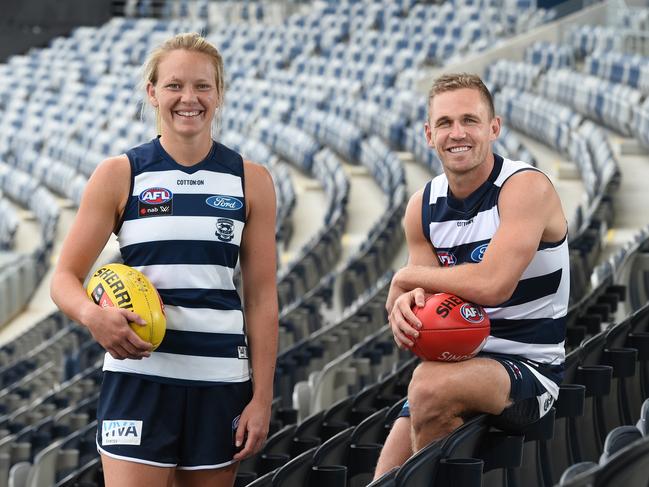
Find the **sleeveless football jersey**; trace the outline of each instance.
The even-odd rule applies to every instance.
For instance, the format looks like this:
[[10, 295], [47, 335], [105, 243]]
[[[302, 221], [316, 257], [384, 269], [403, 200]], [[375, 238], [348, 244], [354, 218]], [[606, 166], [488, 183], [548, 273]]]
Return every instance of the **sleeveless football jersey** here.
[[[569, 257], [567, 237], [560, 241], [551, 243], [541, 241], [534, 257], [523, 273], [511, 298], [495, 307], [485, 307], [491, 322], [491, 334], [482, 352], [516, 355], [545, 366], [540, 369], [562, 372], [565, 356], [564, 342], [569, 293]], [[422, 208], [422, 221], [424, 234], [436, 250], [440, 264], [446, 266], [481, 262], [483, 255], [499, 226], [498, 197], [502, 187], [510, 177], [518, 172], [537, 169], [523, 162], [507, 160], [495, 154], [494, 167], [487, 181], [465, 199], [459, 200], [450, 194], [447, 178], [443, 173], [425, 185]], [[555, 398], [558, 394], [558, 385], [547, 377], [537, 368], [529, 368]]]
[[167, 329], [163, 342], [149, 357], [141, 360], [115, 360], [107, 352], [104, 362], [104, 370], [142, 375], [161, 382], [188, 384], [207, 384], [248, 381], [250, 376], [241, 302], [233, 281], [245, 219], [245, 212], [243, 160], [239, 154], [216, 142], [204, 160], [190, 167], [179, 165], [164, 149], [157, 138], [127, 152], [131, 167], [131, 191], [117, 234], [123, 262], [143, 272], [156, 287], [165, 305]]

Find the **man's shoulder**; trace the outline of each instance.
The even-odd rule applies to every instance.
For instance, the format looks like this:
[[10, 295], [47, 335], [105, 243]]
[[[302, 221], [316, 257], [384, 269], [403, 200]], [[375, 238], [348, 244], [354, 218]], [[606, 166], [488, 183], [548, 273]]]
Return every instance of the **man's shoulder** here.
[[495, 186], [501, 186], [511, 177], [517, 174], [523, 173], [536, 174], [547, 176], [542, 170], [524, 161], [508, 159], [504, 157], [501, 170], [494, 182]]

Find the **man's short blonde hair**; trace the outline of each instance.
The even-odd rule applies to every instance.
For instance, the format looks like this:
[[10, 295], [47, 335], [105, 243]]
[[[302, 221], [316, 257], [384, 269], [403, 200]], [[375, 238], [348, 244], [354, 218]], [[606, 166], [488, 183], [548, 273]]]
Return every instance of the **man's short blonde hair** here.
[[450, 73], [438, 77], [433, 83], [428, 96], [428, 114], [430, 120], [430, 111], [433, 98], [437, 95], [442, 93], [466, 88], [477, 90], [487, 105], [490, 118], [493, 119], [495, 115], [493, 97], [479, 76], [468, 73]]

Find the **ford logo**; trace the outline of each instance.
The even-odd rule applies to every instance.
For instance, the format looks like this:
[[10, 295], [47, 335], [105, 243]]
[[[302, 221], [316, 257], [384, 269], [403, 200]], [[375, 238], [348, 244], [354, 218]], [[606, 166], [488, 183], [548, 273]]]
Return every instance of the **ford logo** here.
[[215, 195], [207, 198], [205, 203], [215, 208], [223, 210], [240, 210], [243, 206], [243, 202], [237, 198], [228, 196], [219, 195]]
[[484, 320], [484, 316], [481, 310], [476, 306], [470, 303], [466, 303], [461, 306], [460, 311], [462, 316], [467, 322], [472, 323], [479, 323]]
[[488, 246], [488, 242], [475, 248], [471, 253], [471, 260], [477, 263], [481, 262], [483, 259], [484, 254]]
[[139, 194], [139, 199], [142, 203], [151, 204], [160, 204], [165, 203], [171, 200], [173, 196], [172, 192], [165, 188], [157, 187], [146, 189]]

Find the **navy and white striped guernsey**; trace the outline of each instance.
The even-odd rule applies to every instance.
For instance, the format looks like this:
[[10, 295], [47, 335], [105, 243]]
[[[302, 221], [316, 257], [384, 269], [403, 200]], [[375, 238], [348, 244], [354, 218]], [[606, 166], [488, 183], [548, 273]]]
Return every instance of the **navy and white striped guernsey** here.
[[167, 329], [163, 342], [149, 357], [141, 360], [115, 360], [107, 352], [104, 362], [104, 370], [142, 375], [161, 382], [204, 385], [248, 381], [250, 375], [241, 301], [233, 281], [245, 219], [243, 160], [239, 154], [216, 142], [204, 160], [190, 167], [181, 166], [164, 150], [158, 138], [127, 151], [131, 167], [131, 192], [117, 234], [124, 263], [143, 272], [157, 288], [165, 305]]
[[[485, 307], [491, 322], [491, 334], [482, 352], [520, 356], [532, 362], [528, 368], [556, 399], [558, 395], [558, 385], [543, 374], [543, 370], [562, 373], [565, 356], [564, 342], [569, 293], [569, 256], [567, 238], [555, 243], [540, 242], [534, 257], [523, 273], [511, 298], [495, 307]], [[449, 194], [448, 182], [444, 174], [437, 176], [425, 186], [422, 207], [422, 221], [424, 234], [436, 250], [440, 264], [446, 266], [480, 262], [486, 249], [497, 230], [500, 222], [497, 204], [500, 190], [509, 177], [519, 172], [537, 169], [523, 162], [507, 160], [495, 154], [494, 167], [487, 181], [465, 199], [460, 200]]]

